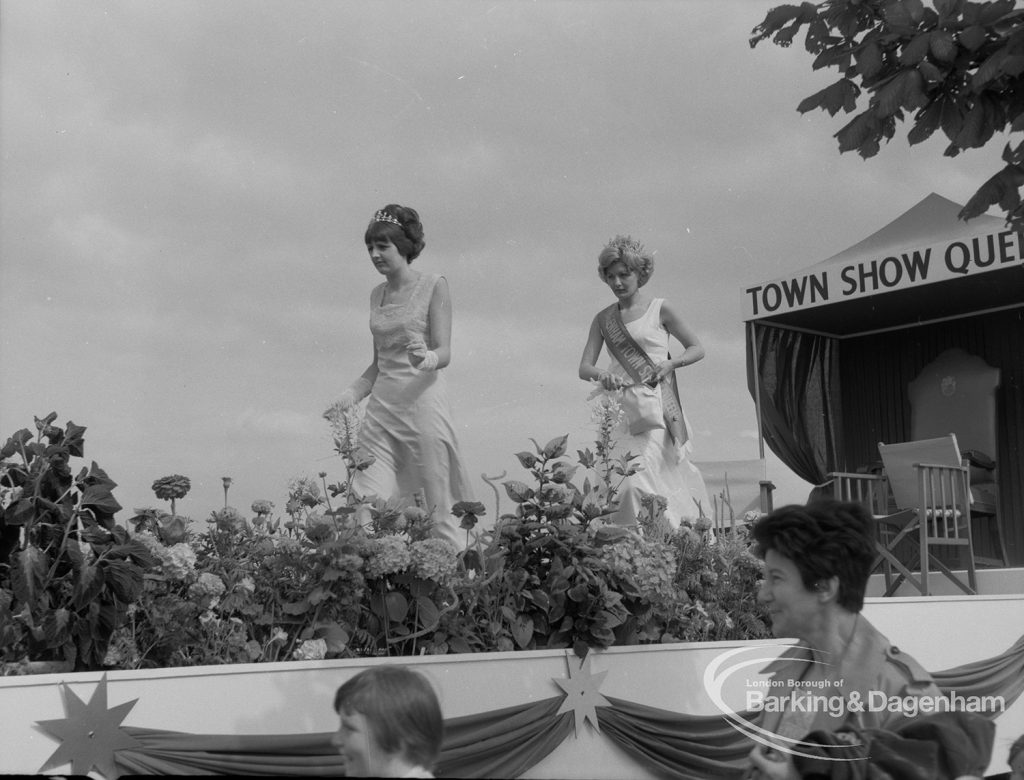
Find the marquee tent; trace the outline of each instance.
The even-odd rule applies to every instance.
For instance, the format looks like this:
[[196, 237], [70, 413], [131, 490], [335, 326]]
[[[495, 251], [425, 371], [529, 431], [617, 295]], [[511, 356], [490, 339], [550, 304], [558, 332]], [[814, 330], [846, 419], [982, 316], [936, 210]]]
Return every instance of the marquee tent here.
[[[1024, 516], [1024, 241], [1024, 235], [1007, 228], [1003, 219], [985, 215], [964, 223], [956, 217], [962, 206], [932, 193], [893, 221], [842, 252], [781, 278], [745, 286], [741, 292], [747, 333], [748, 383], [756, 404], [763, 449], [765, 442], [800, 478], [820, 485], [829, 471], [859, 468], [877, 459], [877, 441], [904, 441], [909, 435], [908, 384], [925, 365], [946, 348], [960, 347], [1000, 369], [1002, 380], [997, 401], [1000, 441], [997, 456], [1000, 472], [1002, 517]], [[1007, 539], [1015, 558], [1024, 558], [1024, 528], [1019, 527]]]

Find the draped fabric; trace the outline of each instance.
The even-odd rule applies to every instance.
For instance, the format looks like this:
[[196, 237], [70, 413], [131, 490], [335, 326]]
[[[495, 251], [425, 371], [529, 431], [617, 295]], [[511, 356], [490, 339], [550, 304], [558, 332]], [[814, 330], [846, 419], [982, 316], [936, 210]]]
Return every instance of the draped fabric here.
[[[338, 776], [343, 768], [331, 740], [334, 732], [286, 735], [199, 735], [124, 726], [120, 729], [140, 742], [139, 747], [117, 750], [114, 757], [122, 774], [240, 774], [294, 776]], [[610, 706], [596, 707], [601, 734], [633, 757], [638, 764], [671, 780], [696, 780], [708, 777], [739, 777], [752, 743], [732, 724], [738, 717], [757, 724], [760, 714], [736, 713], [729, 716], [698, 716], [682, 714], [606, 696]], [[555, 696], [544, 700], [447, 720], [437, 774], [441, 777], [518, 777], [552, 753], [574, 731], [572, 711], [559, 713], [565, 697]], [[946, 695], [1001, 697], [1007, 709], [1024, 691], [1024, 636], [998, 656], [932, 674], [940, 688]], [[996, 718], [1000, 712], [988, 712], [985, 717]]]
[[823, 484], [827, 474], [840, 466], [839, 455], [842, 450], [842, 426], [839, 381], [838, 341], [825, 336], [771, 327], [751, 322], [747, 324], [747, 374], [750, 393], [760, 407], [762, 436], [772, 451], [801, 478], [813, 484]]
[[[608, 697], [613, 706], [597, 710], [602, 733], [634, 757], [638, 764], [646, 766], [669, 778], [680, 780], [704, 780], [710, 778], [741, 778], [752, 742], [725, 717], [715, 716], [706, 717], [685, 715]], [[737, 716], [757, 725], [761, 714], [741, 713]]]
[[[1006, 708], [1024, 692], [1024, 635], [1007, 650], [998, 656], [983, 660], [962, 665], [953, 669], [932, 674], [936, 683], [945, 695], [988, 697], [1002, 695]], [[999, 712], [985, 712], [986, 717], [997, 717]]]

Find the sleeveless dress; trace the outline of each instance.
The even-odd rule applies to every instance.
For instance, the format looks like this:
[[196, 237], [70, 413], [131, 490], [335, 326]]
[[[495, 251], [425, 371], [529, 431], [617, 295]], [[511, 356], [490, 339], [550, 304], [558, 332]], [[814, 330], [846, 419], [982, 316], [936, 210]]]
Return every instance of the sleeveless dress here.
[[[641, 509], [641, 492], [658, 494], [667, 500], [665, 515], [673, 527], [677, 529], [682, 519], [697, 519], [700, 514], [696, 500], [707, 514], [710, 510], [710, 503], [704, 482], [699, 470], [688, 458], [692, 448], [692, 436], [681, 446], [677, 446], [666, 428], [657, 428], [632, 436], [624, 420], [616, 431], [616, 451], [622, 453], [629, 452], [640, 456], [634, 463], [641, 464], [644, 468], [625, 480], [618, 492], [619, 508], [610, 518], [610, 522], [633, 526]], [[630, 334], [655, 364], [668, 359], [670, 333], [661, 325], [661, 310], [664, 299], [655, 298], [641, 317], [624, 325]], [[628, 372], [613, 356], [607, 370], [632, 382]], [[688, 432], [693, 431], [684, 413], [684, 424]], [[659, 395], [662, 389], [660, 385], [656, 388]]]
[[468, 474], [461, 460], [449, 404], [444, 370], [422, 371], [411, 365], [405, 346], [416, 337], [430, 343], [428, 310], [439, 275], [420, 274], [407, 302], [401, 303], [383, 303], [384, 283], [374, 289], [371, 298], [370, 327], [377, 353], [378, 375], [373, 385], [359, 434], [360, 445], [377, 459], [370, 467], [356, 475], [352, 486], [362, 495], [375, 495], [385, 498], [403, 496], [411, 501], [414, 493], [423, 492], [428, 510], [433, 510], [434, 535], [448, 540], [461, 550], [466, 544], [466, 534], [450, 511], [454, 502], [474, 500]]

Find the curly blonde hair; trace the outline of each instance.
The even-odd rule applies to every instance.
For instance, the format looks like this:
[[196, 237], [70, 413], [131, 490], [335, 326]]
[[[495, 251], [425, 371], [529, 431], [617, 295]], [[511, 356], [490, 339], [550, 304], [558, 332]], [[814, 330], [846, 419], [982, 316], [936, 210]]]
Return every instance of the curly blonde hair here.
[[602, 250], [598, 258], [598, 267], [600, 279], [605, 280], [607, 270], [613, 263], [621, 261], [636, 274], [639, 286], [645, 285], [653, 273], [654, 267], [654, 261], [653, 254], [646, 251], [643, 245], [628, 235], [616, 235]]

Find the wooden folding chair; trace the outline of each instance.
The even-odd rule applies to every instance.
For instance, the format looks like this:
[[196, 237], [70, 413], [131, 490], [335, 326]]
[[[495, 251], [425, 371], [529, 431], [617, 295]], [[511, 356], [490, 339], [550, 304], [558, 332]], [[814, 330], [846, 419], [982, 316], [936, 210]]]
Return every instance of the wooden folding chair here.
[[[893, 532], [880, 554], [899, 573], [884, 595], [891, 595], [905, 578], [924, 595], [929, 595], [929, 571], [933, 567], [942, 573], [969, 596], [977, 593], [975, 557], [971, 532], [971, 512], [968, 468], [962, 460], [954, 433], [942, 437], [892, 444], [879, 443], [879, 449], [888, 481], [898, 512], [878, 518], [879, 522]], [[967, 583], [963, 582], [933, 551], [940, 548], [951, 548], [966, 553]], [[907, 538], [917, 541], [917, 559], [908, 566], [896, 554], [896, 547]], [[920, 567], [920, 579], [914, 576], [914, 563]]]
[[893, 524], [904, 525], [912, 518], [913, 512], [905, 511], [893, 515], [888, 512], [889, 489], [887, 480], [883, 474], [852, 472], [832, 472], [827, 475], [827, 481], [819, 487], [829, 492], [836, 500], [861, 504], [876, 520], [877, 531], [875, 544], [878, 554], [872, 566], [873, 573], [881, 564], [885, 580], [886, 595], [890, 595], [900, 583], [894, 583], [894, 572], [890, 557], [889, 547], [895, 534], [891, 531]]

